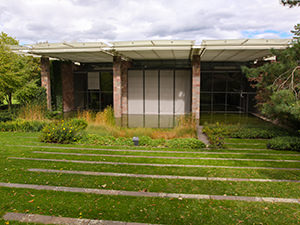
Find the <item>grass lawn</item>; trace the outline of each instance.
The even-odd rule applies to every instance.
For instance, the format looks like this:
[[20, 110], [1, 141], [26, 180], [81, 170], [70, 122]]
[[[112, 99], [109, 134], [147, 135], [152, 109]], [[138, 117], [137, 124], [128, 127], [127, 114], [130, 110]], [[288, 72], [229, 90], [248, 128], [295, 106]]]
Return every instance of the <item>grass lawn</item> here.
[[[90, 161], [141, 163], [155, 163], [164, 164], [253, 167], [300, 168], [300, 162], [286, 162], [252, 161], [250, 159], [300, 160], [300, 152], [267, 150], [265, 140], [226, 139], [226, 150], [213, 150], [201, 149], [197, 150], [165, 149], [154, 148], [147, 152], [128, 150], [151, 149], [136, 147], [125, 148], [121, 151], [113, 151], [121, 147], [107, 147], [99, 146], [47, 144], [38, 142], [38, 133], [9, 133], [1, 132], [0, 137], [0, 182], [9, 183], [31, 184], [116, 190], [154, 192], [256, 197], [300, 198], [300, 183], [290, 182], [221, 181], [147, 178], [112, 176], [105, 175], [101, 176], [27, 171], [33, 168], [78, 171], [108, 172], [119, 173], [205, 177], [275, 179], [300, 180], [300, 170], [247, 169], [210, 167], [204, 168], [172, 167], [136, 165], [90, 164], [66, 162], [38, 161], [10, 158], [12, 157]], [[6, 224], [1, 218], [7, 212], [15, 212], [70, 217], [159, 224], [295, 224], [300, 223], [300, 204], [288, 203], [253, 202], [230, 200], [206, 200], [148, 197], [102, 195], [78, 193], [0, 187], [0, 224]], [[129, 158], [119, 157], [116, 155], [170, 157], [232, 158], [224, 161], [208, 159]], [[63, 155], [58, 153], [67, 153], [100, 154], [98, 155]], [[249, 159], [249, 161], [237, 161], [233, 159]], [[9, 224], [24, 224], [10, 221]], [[63, 148], [64, 147], [73, 147], [73, 149]], [[115, 156], [101, 156], [102, 154]], [[222, 152], [227, 154], [217, 154]]]

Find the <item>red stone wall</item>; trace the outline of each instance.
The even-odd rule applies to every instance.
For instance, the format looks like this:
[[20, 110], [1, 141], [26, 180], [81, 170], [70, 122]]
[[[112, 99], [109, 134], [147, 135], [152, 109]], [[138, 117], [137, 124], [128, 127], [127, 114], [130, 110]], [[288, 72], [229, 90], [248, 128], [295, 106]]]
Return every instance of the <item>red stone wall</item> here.
[[49, 58], [45, 57], [41, 57], [41, 85], [46, 88], [47, 102], [47, 107], [50, 111], [51, 109], [51, 88], [50, 71], [50, 63]]
[[122, 61], [120, 56], [116, 56], [114, 57], [113, 68], [113, 90], [114, 110], [114, 114], [116, 118], [121, 118], [122, 114], [127, 114], [128, 112], [128, 93], [127, 82], [128, 84], [127, 77], [128, 69], [130, 65], [130, 63], [126, 61]]
[[194, 55], [192, 59], [192, 114], [194, 115], [196, 119], [199, 119], [200, 117], [200, 83], [201, 79], [200, 72], [200, 56], [198, 55]]

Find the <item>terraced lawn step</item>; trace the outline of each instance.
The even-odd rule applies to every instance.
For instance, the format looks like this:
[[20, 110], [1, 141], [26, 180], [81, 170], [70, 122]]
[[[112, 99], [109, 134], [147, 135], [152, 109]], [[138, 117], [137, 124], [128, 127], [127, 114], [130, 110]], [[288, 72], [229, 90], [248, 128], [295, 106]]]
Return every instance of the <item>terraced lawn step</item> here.
[[58, 162], [76, 163], [87, 164], [101, 164], [118, 165], [122, 165], [143, 166], [164, 167], [176, 167], [197, 168], [223, 168], [228, 169], [226, 168], [233, 169], [262, 169], [281, 170], [300, 170], [300, 168], [287, 168], [267, 167], [247, 167], [229, 166], [225, 166], [205, 165], [196, 165], [176, 164], [162, 164], [142, 163], [137, 163], [117, 162], [97, 161], [74, 160], [56, 159], [35, 158], [18, 157], [8, 157], [8, 159], [30, 160], [37, 161]]
[[216, 195], [189, 194], [168, 193], [148, 192], [127, 191], [115, 190], [111, 190], [97, 189], [87, 188], [67, 187], [59, 186], [37, 185], [29, 184], [7, 183], [0, 183], [0, 187], [17, 188], [24, 188], [38, 190], [45, 190], [66, 192], [87, 193], [102, 195], [111, 195], [124, 196], [147, 197], [169, 198], [188, 199], [200, 199], [223, 200], [241, 201], [256, 202], [262, 202], [285, 203], [291, 203], [300, 204], [300, 200], [292, 198], [284, 198], [262, 197], [256, 197], [238, 196]]
[[[16, 147], [32, 148], [49, 149], [55, 149], [76, 150], [81, 150], [102, 151], [106, 151], [125, 152], [123, 151], [130, 152], [135, 152], [156, 153], [168, 153], [199, 154], [228, 154], [231, 152], [224, 152], [221, 150], [234, 150], [232, 151], [240, 150], [245, 151], [243, 150], [252, 151], [273, 151], [269, 149], [260, 149], [242, 148], [238, 148], [222, 149], [221, 148], [219, 152], [207, 151], [201, 151], [204, 150], [210, 150], [208, 149], [199, 149], [199, 151], [189, 151], [169, 150], [150, 150], [144, 149], [146, 150], [140, 149], [122, 149], [102, 148], [96, 148], [76, 147], [55, 146], [50, 146], [40, 145], [36, 146], [32, 145], [7, 145], [5, 146]], [[249, 153], [252, 154], [262, 154], [287, 155], [291, 155], [300, 156], [300, 154], [289, 153], [287, 152], [286, 154], [274, 153]], [[243, 153], [233, 152], [233, 154], [245, 154]]]
[[231, 181], [262, 182], [285, 182], [300, 183], [300, 180], [295, 180], [273, 179], [265, 179], [233, 178], [211, 177], [206, 177], [184, 176], [162, 175], [137, 174], [121, 173], [101, 172], [83, 171], [61, 170], [48, 169], [44, 169], [30, 168], [32, 169], [28, 169], [28, 171], [33, 172], [54, 173], [75, 174], [85, 175], [102, 176], [113, 176], [124, 177], [145, 178], [166, 179], [174, 179], [195, 180], [216, 181]]
[[292, 160], [272, 159], [250, 159], [242, 158], [244, 159], [238, 158], [220, 158], [200, 157], [186, 157], [166, 156], [155, 156], [135, 155], [119, 155], [113, 154], [115, 155], [107, 154], [100, 154], [84, 153], [80, 153], [60, 152], [55, 152], [37, 151], [33, 151], [33, 153], [43, 154], [62, 155], [84, 156], [89, 156], [108, 157], [127, 158], [140, 158], [159, 159], [189, 159], [208, 160], [227, 161], [251, 161], [270, 162], [300, 162], [300, 160]]
[[64, 217], [47, 216], [43, 215], [36, 214], [14, 213], [6, 213], [3, 217], [4, 220], [11, 221], [16, 221], [30, 223], [50, 224], [69, 225], [147, 225], [144, 223], [125, 222], [117, 221], [99, 220], [83, 219]]
[[225, 144], [230, 145], [246, 145], [244, 144], [249, 145], [265, 145], [265, 143], [244, 143], [240, 142], [242, 143], [229, 142], [225, 142]]

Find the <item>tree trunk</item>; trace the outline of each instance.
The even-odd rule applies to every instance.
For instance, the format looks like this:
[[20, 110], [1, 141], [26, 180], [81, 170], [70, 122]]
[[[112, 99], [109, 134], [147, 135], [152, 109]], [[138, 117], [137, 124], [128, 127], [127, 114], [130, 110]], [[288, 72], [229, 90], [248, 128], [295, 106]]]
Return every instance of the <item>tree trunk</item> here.
[[12, 100], [12, 94], [10, 94], [12, 93], [8, 94], [7, 100], [8, 104], [8, 110], [11, 110]]

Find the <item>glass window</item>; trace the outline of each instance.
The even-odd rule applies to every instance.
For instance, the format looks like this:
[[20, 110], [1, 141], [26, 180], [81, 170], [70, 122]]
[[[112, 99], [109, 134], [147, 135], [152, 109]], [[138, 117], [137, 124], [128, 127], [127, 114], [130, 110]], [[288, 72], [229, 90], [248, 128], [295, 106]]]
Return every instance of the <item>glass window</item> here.
[[201, 75], [201, 91], [211, 91], [212, 87], [212, 77], [210, 72], [202, 72]]
[[215, 92], [226, 91], [226, 86], [227, 74], [222, 72], [223, 73], [214, 73], [213, 76], [213, 91]]
[[101, 83], [100, 81], [101, 87], [101, 92], [113, 92], [113, 76], [111, 72], [101, 72]]
[[211, 111], [211, 95], [210, 93], [206, 94], [208, 93], [201, 93], [200, 98], [200, 110], [203, 111]]
[[213, 111], [225, 111], [225, 94], [213, 94]]
[[229, 73], [228, 74], [228, 89], [226, 89], [230, 92], [240, 92], [241, 88], [241, 84], [242, 82], [241, 75], [242, 77], [241, 73], [235, 72], [231, 72]]

